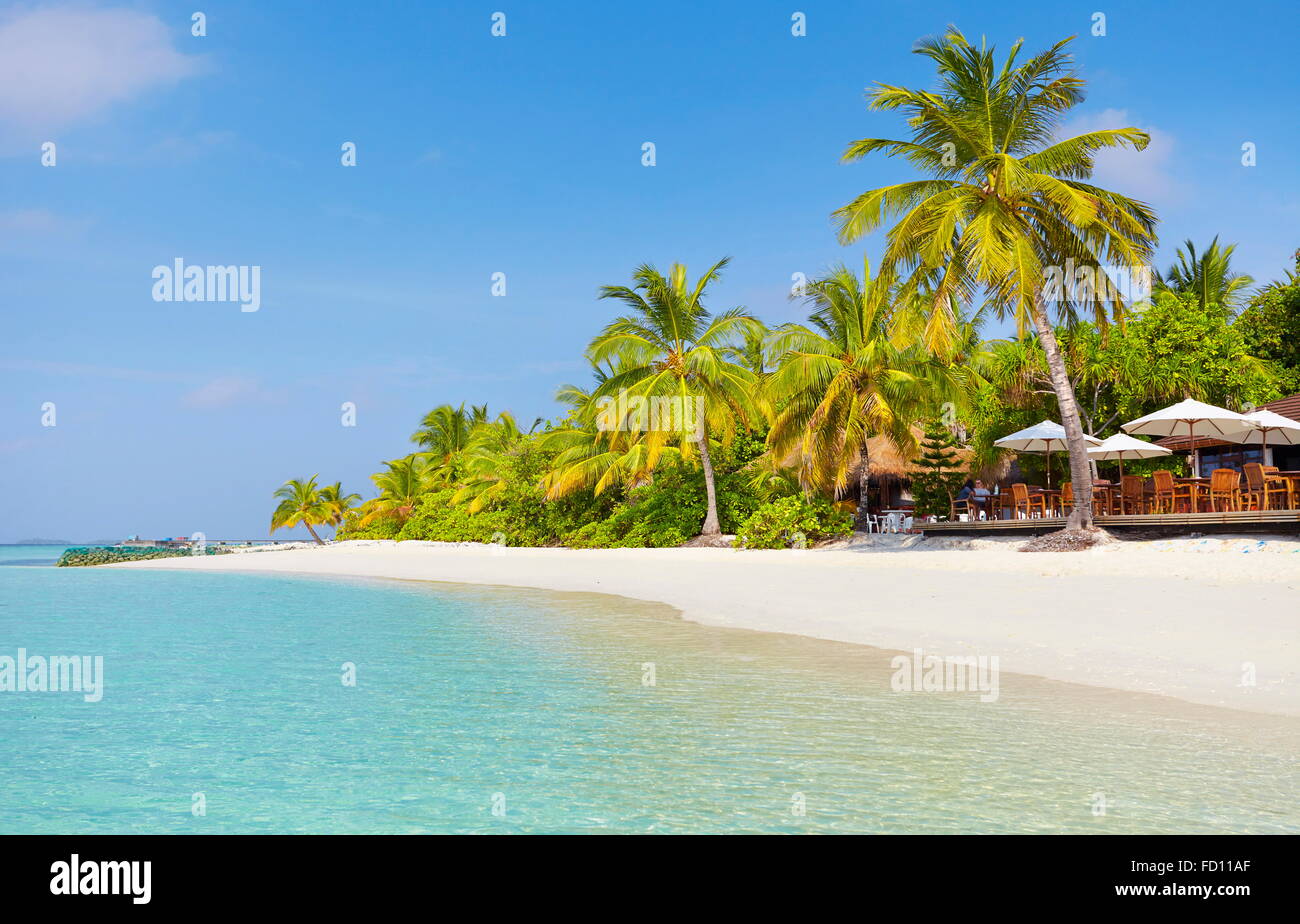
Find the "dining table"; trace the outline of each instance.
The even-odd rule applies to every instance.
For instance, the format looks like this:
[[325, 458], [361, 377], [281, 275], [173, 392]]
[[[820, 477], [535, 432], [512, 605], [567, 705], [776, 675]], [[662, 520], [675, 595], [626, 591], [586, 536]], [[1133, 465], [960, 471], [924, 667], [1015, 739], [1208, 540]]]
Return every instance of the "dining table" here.
[[1271, 472], [1270, 475], [1285, 479], [1288, 487], [1288, 508], [1294, 510], [1300, 509], [1300, 471], [1278, 471], [1276, 472]]
[[1194, 496], [1191, 512], [1204, 512], [1199, 509], [1202, 502], [1209, 503], [1209, 488], [1212, 480], [1208, 477], [1192, 476], [1174, 477], [1175, 486], [1191, 486], [1195, 489], [1191, 492]]
[[1120, 486], [1110, 481], [1098, 480], [1093, 482], [1093, 509], [1095, 514], [1109, 514], [1113, 512], [1115, 500]]

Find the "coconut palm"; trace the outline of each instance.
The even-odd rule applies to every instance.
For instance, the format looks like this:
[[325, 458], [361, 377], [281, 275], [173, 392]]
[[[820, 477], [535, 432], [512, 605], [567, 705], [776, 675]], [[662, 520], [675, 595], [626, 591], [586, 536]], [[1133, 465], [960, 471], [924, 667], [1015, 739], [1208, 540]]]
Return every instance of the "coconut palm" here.
[[1096, 151], [1121, 147], [1144, 150], [1150, 138], [1137, 128], [1104, 129], [1058, 141], [1057, 131], [1066, 113], [1082, 100], [1084, 82], [1072, 72], [1067, 39], [1019, 63], [1020, 40], [1000, 65], [992, 48], [972, 45], [952, 27], [941, 39], [924, 39], [914, 50], [936, 64], [940, 84], [933, 92], [879, 84], [869, 95], [871, 109], [905, 112], [911, 136], [908, 140], [864, 139], [851, 143], [843, 157], [850, 162], [878, 151], [901, 156], [925, 174], [924, 178], [867, 191], [834, 213], [842, 242], [852, 242], [898, 216], [888, 235], [881, 268], [899, 273], [908, 289], [929, 292], [937, 321], [928, 328], [932, 345], [940, 346], [953, 329], [946, 316], [953, 298], [968, 304], [982, 290], [999, 316], [1012, 314], [1020, 325], [1032, 323], [1043, 347], [1067, 439], [1076, 503], [1068, 527], [1091, 525], [1091, 483], [1078, 409], [1048, 312], [1050, 300], [1066, 319], [1085, 308], [1101, 323], [1124, 307], [1118, 294], [1099, 284], [1085, 294], [1072, 290], [1053, 300], [1050, 282], [1061, 267], [1120, 267], [1137, 274], [1148, 264], [1154, 243], [1156, 216], [1147, 204], [1089, 183]]
[[[738, 424], [747, 424], [759, 416], [753, 402], [754, 372], [730, 360], [724, 351], [742, 341], [747, 332], [759, 330], [758, 321], [739, 307], [713, 317], [702, 302], [708, 288], [729, 261], [724, 258], [689, 285], [685, 265], [673, 264], [667, 277], [646, 263], [633, 272], [633, 286], [602, 286], [601, 297], [621, 301], [631, 312], [612, 321], [590, 344], [587, 357], [595, 364], [612, 363], [616, 370], [596, 389], [595, 398], [610, 401], [624, 395], [633, 400], [677, 400], [683, 421], [672, 429], [651, 425], [635, 443], [649, 459], [674, 439], [686, 459], [698, 452], [705, 479], [707, 511], [700, 535], [713, 537], [720, 534], [715, 481], [709, 445], [711, 434], [729, 439]], [[627, 414], [615, 420], [607, 416], [605, 422], [622, 431], [634, 427]]]
[[1234, 272], [1231, 266], [1231, 258], [1236, 244], [1220, 247], [1217, 235], [1207, 248], [1199, 254], [1190, 238], [1176, 250], [1176, 262], [1156, 280], [1156, 288], [1182, 295], [1193, 295], [1203, 309], [1215, 305], [1229, 311], [1235, 311], [1243, 306], [1247, 289], [1255, 282], [1252, 276]]
[[343, 494], [340, 481], [320, 488], [319, 497], [328, 514], [326, 522], [336, 527], [340, 526], [345, 520], [347, 515], [361, 500], [361, 495], [353, 493]]
[[420, 427], [411, 437], [411, 441], [421, 446], [424, 454], [434, 465], [429, 476], [444, 483], [455, 481], [457, 474], [455, 462], [459, 453], [466, 448], [475, 429], [488, 421], [487, 405], [471, 406], [468, 413], [463, 402], [458, 408], [445, 404], [434, 408], [422, 418]]
[[609, 401], [600, 390], [618, 370], [611, 364], [591, 364], [595, 387], [567, 384], [558, 389], [554, 399], [570, 408], [562, 425], [549, 430], [540, 436], [540, 448], [556, 454], [542, 482], [548, 500], [554, 500], [588, 488], [597, 496], [614, 487], [631, 488], [649, 481], [657, 466], [680, 460], [682, 455], [677, 447], [662, 440], [647, 440], [645, 432], [610, 426]]
[[[502, 412], [494, 421], [476, 427], [463, 454], [463, 473], [461, 486], [451, 500], [455, 504], [469, 502], [468, 511], [475, 514], [503, 494], [508, 487], [507, 472], [512, 457], [517, 454], [526, 435], [509, 412]], [[526, 433], [533, 433], [542, 421], [538, 417]]]
[[809, 285], [805, 298], [812, 309], [809, 325], [789, 323], [774, 331], [768, 343], [779, 364], [769, 378], [769, 389], [778, 411], [767, 439], [773, 458], [782, 462], [797, 453], [797, 465], [803, 489], [842, 496], [849, 488], [849, 474], [855, 463], [859, 465], [858, 527], [865, 529], [869, 480], [868, 439], [882, 435], [906, 452], [915, 448], [911, 425], [936, 410], [945, 399], [960, 397], [960, 383], [948, 364], [916, 342], [900, 346], [895, 340], [895, 289], [889, 276], [872, 278], [870, 263], [865, 260], [862, 279], [842, 265]]
[[393, 518], [403, 523], [411, 516], [419, 499], [434, 483], [438, 473], [437, 466], [426, 457], [418, 453], [385, 463], [388, 470], [372, 475], [371, 479], [379, 490], [379, 495], [362, 505], [359, 525], [367, 525], [379, 518]]
[[281, 500], [272, 515], [270, 533], [282, 528], [292, 528], [300, 524], [305, 526], [317, 544], [324, 544], [312, 526], [329, 522], [330, 510], [323, 501], [316, 483], [317, 476], [313, 475], [309, 480], [290, 479], [272, 495]]

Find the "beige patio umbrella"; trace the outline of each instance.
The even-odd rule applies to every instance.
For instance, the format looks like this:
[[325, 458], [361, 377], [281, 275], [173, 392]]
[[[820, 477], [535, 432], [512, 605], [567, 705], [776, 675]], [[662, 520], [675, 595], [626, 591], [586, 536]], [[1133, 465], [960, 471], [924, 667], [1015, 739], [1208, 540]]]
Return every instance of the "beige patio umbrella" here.
[[1251, 428], [1245, 415], [1189, 398], [1183, 401], [1121, 425], [1123, 430], [1130, 434], [1162, 437], [1187, 435], [1194, 451], [1196, 437], [1210, 437], [1234, 442], [1234, 436]]
[[1107, 438], [1099, 445], [1086, 450], [1089, 456], [1097, 460], [1119, 460], [1119, 475], [1123, 477], [1122, 464], [1125, 458], [1136, 459], [1151, 458], [1172, 454], [1170, 449], [1120, 433]]
[[1258, 433], [1262, 462], [1265, 445], [1300, 445], [1300, 422], [1283, 416], [1267, 409], [1261, 409], [1242, 415], [1249, 423], [1249, 427], [1243, 429], [1230, 440], [1248, 445], [1253, 443]]
[[[1068, 451], [1065, 431], [1061, 424], [1048, 420], [1044, 421], [994, 441], [995, 446], [1020, 452], [1039, 453], [1048, 455], [1047, 476], [1047, 488], [1051, 488], [1050, 453]], [[1101, 443], [1097, 438], [1084, 434], [1084, 441], [1095, 446]]]

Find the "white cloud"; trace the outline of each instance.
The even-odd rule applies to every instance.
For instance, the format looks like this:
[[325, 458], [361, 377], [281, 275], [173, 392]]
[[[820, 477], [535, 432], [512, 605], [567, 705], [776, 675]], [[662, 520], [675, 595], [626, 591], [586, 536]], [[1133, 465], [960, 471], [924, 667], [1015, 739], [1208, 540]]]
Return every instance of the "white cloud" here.
[[227, 376], [214, 379], [183, 396], [182, 404], [188, 407], [207, 409], [222, 408], [261, 397], [261, 391], [256, 380], [240, 376]]
[[60, 6], [18, 11], [0, 19], [0, 119], [30, 128], [54, 130], [160, 87], [169, 86], [199, 70], [199, 59], [174, 50], [168, 27], [154, 15], [130, 9], [98, 9], [86, 6]]
[[1144, 151], [1136, 151], [1127, 148], [1104, 150], [1095, 155], [1095, 169], [1093, 177], [1097, 184], [1128, 196], [1150, 203], [1175, 197], [1180, 189], [1171, 172], [1175, 146], [1174, 136], [1154, 126], [1141, 124], [1122, 109], [1106, 109], [1094, 115], [1080, 115], [1063, 126], [1059, 134], [1063, 139], [1086, 132], [1112, 128], [1136, 127], [1148, 133], [1151, 140]]
[[62, 216], [47, 209], [34, 208], [11, 210], [0, 212], [0, 238], [10, 234], [17, 235], [63, 235], [81, 232], [89, 226], [89, 221], [84, 219], [73, 219]]

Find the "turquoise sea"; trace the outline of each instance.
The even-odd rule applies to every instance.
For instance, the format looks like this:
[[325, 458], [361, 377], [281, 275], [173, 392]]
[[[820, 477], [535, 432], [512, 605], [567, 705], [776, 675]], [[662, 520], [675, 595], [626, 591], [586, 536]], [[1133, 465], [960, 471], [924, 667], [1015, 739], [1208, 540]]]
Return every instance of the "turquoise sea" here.
[[[435, 832], [1300, 833], [1300, 720], [1259, 716], [1003, 674], [999, 701], [982, 704], [975, 694], [892, 693], [887, 653], [868, 648], [687, 624], [662, 607], [616, 598], [449, 585], [89, 568], [54, 569], [59, 548], [0, 547], [0, 655], [101, 655], [106, 689], [99, 703], [75, 693], [0, 692], [0, 833], [398, 833]], [[356, 665], [356, 686], [342, 683], [345, 661]], [[193, 814], [200, 792], [206, 814]]]

